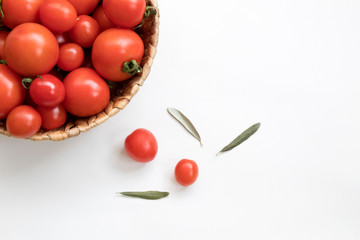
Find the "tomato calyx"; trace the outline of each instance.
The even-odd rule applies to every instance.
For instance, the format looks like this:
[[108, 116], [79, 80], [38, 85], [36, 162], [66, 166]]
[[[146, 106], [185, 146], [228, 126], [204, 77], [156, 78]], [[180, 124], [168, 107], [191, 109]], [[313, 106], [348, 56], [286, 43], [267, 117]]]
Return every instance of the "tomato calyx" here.
[[25, 89], [28, 90], [29, 90], [30, 86], [34, 79], [30, 78], [23, 78], [22, 80], [22, 84]]
[[130, 75], [134, 75], [138, 73], [142, 72], [142, 68], [141, 67], [137, 62], [136, 60], [132, 60], [128, 62], [126, 62], [123, 64], [123, 68], [122, 71], [127, 74]]
[[0, 64], [7, 65], [5, 60], [3, 59], [1, 59], [0, 62]]
[[143, 26], [145, 20], [151, 15], [156, 15], [157, 13], [157, 11], [155, 7], [151, 6], [146, 6], [144, 15], [142, 20], [140, 24], [139, 24], [133, 28], [134, 30]]

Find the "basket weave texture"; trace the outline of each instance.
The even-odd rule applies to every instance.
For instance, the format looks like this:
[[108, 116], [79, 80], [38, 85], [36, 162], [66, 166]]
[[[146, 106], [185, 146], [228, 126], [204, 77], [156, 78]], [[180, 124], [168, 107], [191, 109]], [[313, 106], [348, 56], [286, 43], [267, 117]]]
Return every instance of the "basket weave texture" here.
[[[130, 101], [136, 94], [148, 76], [156, 53], [156, 48], [158, 43], [159, 31], [159, 12], [157, 0], [146, 0], [148, 6], [152, 6], [156, 8], [157, 14], [148, 18], [142, 27], [136, 30], [136, 31], [143, 40], [145, 49], [141, 64], [143, 71], [130, 79], [123, 82], [115, 83], [111, 89], [111, 98], [107, 107], [101, 112], [93, 116], [85, 118], [78, 118], [71, 115], [65, 125], [58, 129], [47, 131], [42, 129], [37, 133], [28, 139], [36, 141], [46, 140], [59, 141], [80, 135], [80, 133], [85, 132], [97, 126], [116, 114], [121, 110], [125, 108]], [[7, 136], [11, 136], [7, 130], [6, 131], [5, 121], [0, 121], [0, 133]]]

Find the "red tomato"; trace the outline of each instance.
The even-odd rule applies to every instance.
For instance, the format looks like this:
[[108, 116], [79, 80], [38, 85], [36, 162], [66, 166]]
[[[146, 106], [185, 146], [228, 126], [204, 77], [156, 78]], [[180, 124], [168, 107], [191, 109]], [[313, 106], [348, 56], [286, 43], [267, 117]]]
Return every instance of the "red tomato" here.
[[103, 32], [98, 36], [93, 45], [92, 52], [92, 61], [95, 69], [100, 75], [106, 79], [113, 81], [122, 81], [127, 79], [132, 76], [123, 72], [124, 63], [133, 60], [135, 60], [139, 65], [141, 61], [144, 54], [144, 45], [141, 38], [133, 31], [128, 29], [120, 29], [112, 28]]
[[26, 92], [25, 88], [21, 85], [21, 77], [9, 69], [6, 65], [0, 64], [0, 120], [5, 118], [12, 109], [21, 104], [22, 104], [25, 98]]
[[96, 8], [99, 3], [99, 0], [68, 0], [76, 9], [78, 15], [87, 15], [91, 13]]
[[40, 113], [42, 120], [42, 128], [46, 129], [47, 130], [52, 130], [61, 127], [66, 122], [67, 118], [67, 114], [65, 108], [61, 105], [57, 105], [59, 106], [51, 107], [45, 107], [39, 106], [35, 109]]
[[39, 10], [39, 14], [41, 23], [51, 31], [60, 32], [64, 32], [68, 31], [74, 27], [77, 21], [77, 13], [75, 7], [71, 3], [66, 0], [45, 0], [40, 6]]
[[127, 153], [133, 160], [144, 163], [151, 161], [154, 159], [157, 153], [158, 149], [158, 147], [156, 139], [153, 134], [149, 131], [145, 129], [140, 128], [131, 133], [125, 140], [125, 150]]
[[53, 32], [54, 35], [59, 45], [60, 46], [61, 46], [66, 43], [70, 43], [71, 41], [71, 40], [67, 32]]
[[99, 5], [96, 10], [92, 13], [92, 17], [97, 21], [100, 27], [101, 31], [103, 31], [116, 26], [116, 25], [111, 22], [105, 14], [103, 9], [102, 5]]
[[68, 74], [65, 78], [63, 82], [65, 87], [66, 94], [65, 99], [63, 105], [68, 112], [76, 116], [81, 117], [86, 117], [91, 116], [100, 112], [105, 109], [109, 102], [110, 98], [110, 91], [108, 86], [104, 80], [92, 69], [88, 68], [78, 68]]
[[3, 48], [5, 41], [6, 38], [9, 33], [8, 31], [0, 31], [0, 59], [4, 59], [3, 50]]
[[132, 28], [141, 23], [145, 12], [146, 6], [146, 0], [103, 0], [103, 4], [104, 11], [109, 20], [116, 25], [121, 27], [128, 28]]
[[44, 0], [2, 0], [2, 8], [4, 16], [3, 20], [4, 24], [10, 28], [13, 28], [23, 23], [29, 22], [33, 22], [37, 23], [40, 22], [39, 15], [39, 8], [41, 4]]
[[32, 82], [29, 90], [30, 96], [34, 103], [41, 106], [53, 107], [58, 105], [64, 101], [65, 97], [65, 89], [63, 83], [59, 79], [52, 75], [48, 74], [44, 74], [39, 77], [35, 78]]
[[199, 173], [198, 167], [195, 161], [187, 159], [183, 159], [179, 161], [175, 168], [175, 177], [178, 183], [184, 186], [188, 186], [194, 183], [196, 180], [198, 176], [198, 171]]
[[84, 51], [81, 46], [75, 43], [68, 43], [66, 44], [65, 44], [60, 47], [59, 58], [57, 64], [59, 68], [65, 71], [71, 71], [81, 66], [84, 60]]
[[19, 74], [25, 76], [33, 76], [48, 73], [56, 64], [59, 54], [59, 46], [53, 34], [48, 29], [41, 25], [36, 23], [24, 23], [14, 28], [7, 37], [5, 42], [3, 52], [7, 65], [13, 70]]
[[93, 18], [89, 16], [85, 15], [78, 16], [78, 20], [75, 26], [69, 31], [69, 35], [72, 40], [76, 43], [85, 48], [88, 48], [92, 46], [97, 36], [99, 35], [100, 31], [100, 27], [96, 20]]
[[40, 129], [42, 120], [40, 115], [33, 107], [25, 105], [20, 105], [13, 109], [9, 114], [6, 120], [6, 127], [9, 133], [13, 136], [19, 138], [25, 138], [30, 137], [36, 133]]

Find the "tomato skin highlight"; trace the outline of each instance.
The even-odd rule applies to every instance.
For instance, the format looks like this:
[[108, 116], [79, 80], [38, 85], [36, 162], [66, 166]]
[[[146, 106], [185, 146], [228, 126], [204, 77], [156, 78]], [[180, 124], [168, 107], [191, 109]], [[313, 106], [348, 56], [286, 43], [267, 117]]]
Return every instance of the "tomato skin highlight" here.
[[152, 161], [155, 157], [157, 153], [158, 149], [158, 145], [155, 136], [149, 131], [145, 129], [141, 128], [140, 128], [131, 133], [125, 140], [124, 146], [127, 153], [132, 159], [138, 162], [144, 163]]
[[29, 90], [30, 96], [34, 103], [41, 106], [53, 107], [58, 105], [64, 101], [65, 97], [65, 89], [63, 83], [56, 77], [49, 74], [45, 74], [40, 77], [35, 78], [32, 82]]
[[99, 34], [100, 32], [100, 27], [96, 20], [93, 18], [89, 16], [85, 15], [81, 15], [80, 17], [79, 15], [77, 22], [73, 28], [69, 31], [69, 35], [72, 40], [76, 43], [85, 48], [88, 48], [92, 46], [95, 40]]
[[2, 0], [2, 7], [4, 16], [3, 23], [7, 26], [12, 29], [19, 25], [23, 23], [31, 22], [38, 23], [40, 22], [39, 15], [39, 8], [42, 3], [45, 0]]
[[39, 106], [35, 109], [40, 113], [42, 120], [42, 128], [46, 129], [47, 130], [51, 130], [56, 129], [62, 126], [66, 122], [67, 118], [67, 114], [65, 108], [61, 105], [57, 105], [59, 106], [51, 107], [47, 107]]
[[146, 0], [104, 0], [102, 5], [105, 13], [109, 20], [116, 25], [125, 28], [133, 28], [139, 24], [140, 24], [143, 18], [145, 12], [146, 6]]
[[55, 37], [48, 29], [41, 25], [36, 23], [25, 23], [16, 27], [10, 32], [5, 41], [3, 52], [7, 65], [15, 72], [23, 76], [33, 76], [48, 73], [56, 64], [59, 54], [59, 46]]
[[60, 32], [65, 32], [71, 30], [75, 25], [77, 21], [77, 15], [75, 7], [69, 2], [65, 0], [46, 0], [39, 6], [39, 14], [41, 23], [51, 31]]
[[65, 44], [60, 47], [59, 58], [57, 64], [59, 68], [65, 71], [70, 71], [74, 70], [82, 65], [84, 61], [84, 57], [85, 57], [84, 51], [81, 46], [75, 43], [69, 43]]
[[21, 81], [21, 76], [15, 73], [6, 66], [7, 65], [0, 64], [0, 120], [5, 119], [11, 110], [17, 106], [23, 103], [26, 95], [26, 89], [22, 86]]
[[78, 68], [68, 74], [65, 78], [63, 82], [65, 87], [66, 95], [64, 100], [63, 105], [68, 112], [76, 116], [81, 117], [88, 117], [103, 111], [108, 104], [110, 99], [110, 92], [109, 88], [107, 84], [93, 69], [89, 68]]
[[187, 159], [181, 159], [177, 164], [174, 172], [176, 180], [180, 185], [184, 186], [188, 186], [194, 183], [196, 180], [198, 176], [198, 171], [199, 173], [198, 167], [195, 161]]
[[87, 15], [94, 11], [95, 9], [98, 5], [100, 0], [68, 0], [76, 9], [78, 15]]
[[21, 105], [14, 108], [9, 114], [6, 120], [6, 127], [11, 135], [17, 138], [26, 138], [30, 137], [36, 133], [40, 129], [42, 120], [40, 115], [33, 107], [25, 105]]
[[134, 31], [127, 29], [123, 29], [111, 28], [99, 34], [95, 41], [93, 45], [92, 52], [92, 59], [93, 65], [96, 71], [103, 77], [108, 80], [113, 81], [123, 81], [132, 77], [132, 76], [125, 73], [122, 70], [125, 62], [130, 62], [128, 61], [135, 60], [140, 65], [142, 58], [144, 54], [144, 45], [142, 40]]

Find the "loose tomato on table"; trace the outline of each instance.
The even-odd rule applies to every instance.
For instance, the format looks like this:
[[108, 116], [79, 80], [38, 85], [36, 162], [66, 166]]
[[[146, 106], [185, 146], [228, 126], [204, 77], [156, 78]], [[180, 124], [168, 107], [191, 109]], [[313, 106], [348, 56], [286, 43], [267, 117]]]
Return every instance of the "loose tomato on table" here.
[[95, 10], [95, 9], [98, 5], [100, 0], [66, 0], [68, 1], [75, 7], [78, 15], [85, 15], [89, 14]]
[[30, 137], [36, 133], [40, 129], [42, 120], [40, 115], [33, 107], [25, 105], [21, 105], [14, 108], [9, 114], [6, 120], [6, 127], [9, 133], [13, 136], [19, 138], [26, 138]]
[[46, 27], [36, 23], [23, 23], [12, 30], [6, 38], [3, 51], [7, 65], [18, 74], [25, 76], [33, 76], [48, 73], [56, 64], [59, 54], [59, 46], [55, 37]]
[[10, 111], [17, 106], [23, 103], [25, 98], [26, 92], [25, 88], [21, 85], [21, 76], [15, 73], [6, 66], [7, 65], [0, 64], [0, 120], [5, 119]]
[[65, 99], [63, 105], [68, 112], [76, 116], [81, 117], [88, 117], [103, 111], [108, 104], [110, 99], [110, 91], [108, 86], [104, 80], [91, 68], [78, 68], [67, 75], [64, 80], [63, 83], [65, 87], [66, 94]]
[[[92, 50], [92, 60], [95, 70], [104, 78], [111, 81], [122, 81], [128, 79], [141, 70], [140, 63], [144, 54], [144, 45], [142, 39], [134, 31], [127, 29], [123, 29], [111, 28], [99, 34], [94, 43]], [[124, 69], [125, 65], [128, 68]]]
[[32, 22], [36, 23], [40, 22], [38, 11], [40, 6], [44, 0], [2, 0], [2, 9], [4, 17], [3, 20], [2, 18], [4, 24], [10, 28], [13, 28], [20, 24], [28, 22]]
[[75, 26], [69, 31], [69, 35], [72, 40], [76, 43], [85, 48], [88, 48], [92, 46], [95, 40], [99, 34], [100, 32], [100, 27], [96, 20], [93, 18], [87, 15], [82, 15], [78, 17], [78, 20]]
[[40, 113], [42, 120], [42, 125], [41, 123], [42, 128], [46, 129], [47, 130], [52, 130], [61, 127], [66, 122], [67, 118], [67, 114], [65, 108], [61, 105], [57, 105], [59, 106], [51, 107], [47, 107], [39, 106], [35, 109]]
[[176, 165], [174, 174], [176, 179], [179, 184], [184, 186], [188, 186], [194, 183], [196, 180], [198, 176], [198, 171], [199, 173], [198, 167], [195, 161], [187, 159], [182, 159]]
[[84, 60], [84, 52], [83, 48], [79, 45], [75, 43], [68, 43], [66, 44], [65, 44], [60, 47], [59, 58], [57, 64], [59, 68], [65, 71], [70, 71], [74, 70], [82, 65]]
[[151, 161], [154, 159], [157, 153], [158, 149], [158, 145], [156, 139], [152, 133], [146, 129], [140, 128], [131, 133], [125, 140], [124, 146], [127, 153], [133, 160], [144, 163]]

